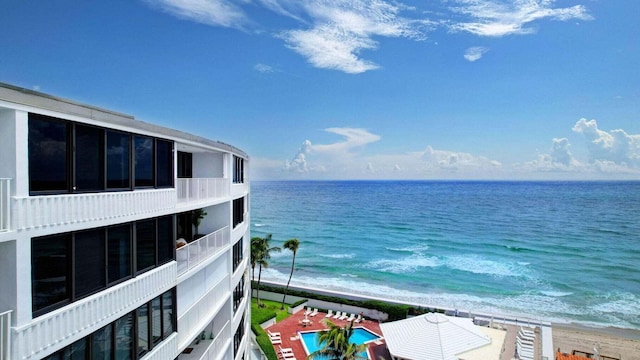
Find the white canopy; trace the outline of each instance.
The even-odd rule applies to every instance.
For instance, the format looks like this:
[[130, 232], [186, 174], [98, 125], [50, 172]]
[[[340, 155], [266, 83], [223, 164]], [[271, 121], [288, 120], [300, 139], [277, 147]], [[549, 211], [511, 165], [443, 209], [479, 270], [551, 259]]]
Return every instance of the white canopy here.
[[477, 348], [491, 344], [491, 338], [483, 333], [469, 318], [450, 317], [439, 313], [430, 313], [423, 315], [398, 321], [379, 324], [391, 356], [407, 359], [418, 360], [456, 360], [458, 355]]

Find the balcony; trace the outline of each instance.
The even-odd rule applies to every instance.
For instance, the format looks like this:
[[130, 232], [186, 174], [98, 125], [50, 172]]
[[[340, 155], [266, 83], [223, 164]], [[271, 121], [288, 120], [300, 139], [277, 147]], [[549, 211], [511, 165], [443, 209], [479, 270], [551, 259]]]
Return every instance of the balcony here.
[[5, 232], [11, 230], [10, 215], [10, 183], [11, 179], [0, 178], [0, 232]]
[[221, 252], [230, 245], [229, 227], [226, 226], [199, 239], [177, 249], [176, 252], [177, 267], [179, 276], [206, 260]]
[[[178, 333], [179, 339], [178, 343], [180, 349], [186, 348], [193, 343], [193, 340], [199, 337], [201, 333], [214, 318], [222, 313], [221, 309], [225, 306], [225, 302], [229, 299], [229, 276], [223, 277], [214, 285], [200, 298], [193, 304], [186, 309], [181, 315], [178, 308]], [[178, 305], [180, 308], [180, 298], [181, 294], [179, 292], [178, 297]], [[205, 338], [210, 334], [205, 333]]]
[[14, 203], [15, 221], [13, 225], [16, 230], [26, 230], [52, 226], [67, 225], [98, 221], [125, 221], [141, 215], [151, 216], [174, 209], [176, 205], [175, 189], [155, 189], [147, 190], [120, 192], [106, 192], [82, 194], [70, 194], [43, 196], [16, 197]]
[[0, 313], [0, 360], [9, 360], [11, 357], [11, 311], [7, 311]]
[[214, 199], [228, 197], [230, 192], [230, 187], [229, 180], [224, 178], [180, 178], [176, 180], [177, 200], [180, 205], [181, 204], [187, 202], [199, 203]]
[[179, 360], [215, 360], [221, 357], [224, 353], [225, 348], [231, 337], [231, 332], [230, 323], [228, 320], [221, 329], [215, 335], [211, 334], [205, 334], [208, 335], [213, 335], [211, 339], [205, 339], [193, 343], [187, 347], [193, 349], [187, 354], [184, 353], [179, 356]]
[[[24, 326], [14, 329], [13, 339], [14, 353], [17, 358], [25, 360], [40, 359], [44, 353], [58, 344], [89, 335], [106, 324], [122, 316], [161, 293], [171, 289], [175, 284], [176, 265], [171, 262], [155, 270], [147, 272], [131, 280], [122, 283], [103, 291], [36, 318]], [[8, 358], [0, 358], [2, 360], [8, 360]]]

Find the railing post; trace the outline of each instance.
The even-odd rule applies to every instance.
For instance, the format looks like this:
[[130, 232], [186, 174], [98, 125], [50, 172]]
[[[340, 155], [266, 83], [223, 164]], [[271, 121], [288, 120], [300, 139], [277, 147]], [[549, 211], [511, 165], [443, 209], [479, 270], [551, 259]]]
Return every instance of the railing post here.
[[10, 194], [11, 188], [10, 184], [11, 179], [0, 179], [0, 232], [7, 231], [11, 229], [11, 223]]
[[11, 310], [0, 314], [0, 360], [11, 360]]

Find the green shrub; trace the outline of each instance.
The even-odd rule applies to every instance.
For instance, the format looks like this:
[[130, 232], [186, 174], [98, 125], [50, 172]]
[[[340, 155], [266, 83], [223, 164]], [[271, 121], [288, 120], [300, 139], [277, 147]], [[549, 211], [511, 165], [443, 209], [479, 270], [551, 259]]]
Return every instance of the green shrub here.
[[[376, 300], [368, 300], [364, 301], [356, 300], [352, 300], [334, 296], [330, 296], [292, 289], [287, 290], [288, 295], [336, 303], [360, 307], [377, 310], [385, 313], [389, 315], [388, 321], [404, 319], [406, 318], [408, 311], [411, 307], [407, 305], [398, 305]], [[260, 290], [278, 293], [283, 293], [283, 288], [282, 287], [260, 284]], [[252, 288], [256, 288], [257, 284], [252, 281]]]
[[308, 301], [308, 299], [302, 299], [298, 301], [297, 301], [290, 305], [291, 308], [294, 308]]
[[257, 324], [252, 321], [251, 327], [252, 331], [256, 336], [256, 341], [266, 356], [268, 360], [278, 360], [278, 358], [274, 348], [268, 336], [264, 330]]

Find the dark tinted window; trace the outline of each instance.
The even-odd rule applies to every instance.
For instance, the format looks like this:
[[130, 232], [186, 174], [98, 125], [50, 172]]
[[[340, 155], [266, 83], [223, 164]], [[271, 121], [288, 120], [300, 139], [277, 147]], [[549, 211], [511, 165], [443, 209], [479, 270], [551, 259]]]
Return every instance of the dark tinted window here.
[[75, 250], [75, 266], [74, 270], [75, 278], [75, 297], [81, 297], [92, 293], [106, 286], [105, 265], [105, 233], [103, 228], [96, 230], [86, 231], [76, 233], [74, 242]]
[[132, 275], [131, 266], [132, 261], [131, 254], [131, 226], [128, 224], [125, 225], [108, 228], [108, 279], [109, 283], [112, 283], [122, 279], [130, 277]]
[[170, 292], [165, 292], [162, 296], [162, 303], [163, 311], [162, 309], [163, 323], [163, 335], [165, 338], [172, 334], [176, 329], [175, 327], [174, 316], [173, 314], [175, 313], [173, 306], [173, 291], [168, 291]]
[[136, 270], [139, 272], [155, 265], [156, 236], [155, 231], [155, 220], [149, 220], [147, 221], [141, 221], [136, 223], [136, 257], [137, 263]]
[[107, 131], [107, 187], [111, 189], [117, 189], [130, 188], [130, 146], [131, 138], [129, 134]]
[[31, 192], [48, 191], [58, 192], [69, 190], [69, 132], [70, 126], [67, 122], [57, 121], [44, 116], [29, 113], [28, 138], [30, 188]]
[[67, 280], [70, 273], [69, 248], [71, 236], [70, 234], [59, 235], [33, 239], [31, 248], [32, 254], [32, 294], [33, 310], [34, 314], [42, 313], [41, 310], [54, 305], [67, 302], [70, 298], [69, 293], [68, 281]]
[[178, 152], [178, 161], [177, 178], [192, 178], [192, 154], [184, 152]]
[[172, 143], [167, 141], [157, 140], [156, 159], [156, 187], [173, 187], [173, 160]]
[[112, 360], [112, 344], [113, 324], [110, 324], [92, 334], [92, 354], [93, 352], [92, 360]]
[[149, 312], [149, 304], [147, 303], [138, 308], [136, 312], [137, 313], [138, 331], [137, 352], [139, 356], [141, 356], [148, 352], [150, 348], [149, 337], [149, 327], [150, 323]]
[[75, 191], [92, 191], [104, 189], [104, 130], [99, 128], [77, 125], [75, 127]]
[[170, 261], [174, 259], [175, 240], [173, 232], [173, 216], [166, 216], [164, 217], [158, 218], [157, 222], [158, 236], [157, 234], [158, 246], [158, 264], [162, 264]]
[[135, 187], [154, 187], [154, 165], [153, 146], [153, 139], [149, 137], [139, 136], [134, 136], [134, 169]]
[[133, 335], [134, 335], [133, 330], [133, 313], [131, 313], [117, 320], [115, 324], [115, 334], [116, 354], [115, 358], [119, 360], [129, 360], [133, 358], [133, 344], [134, 340]]

